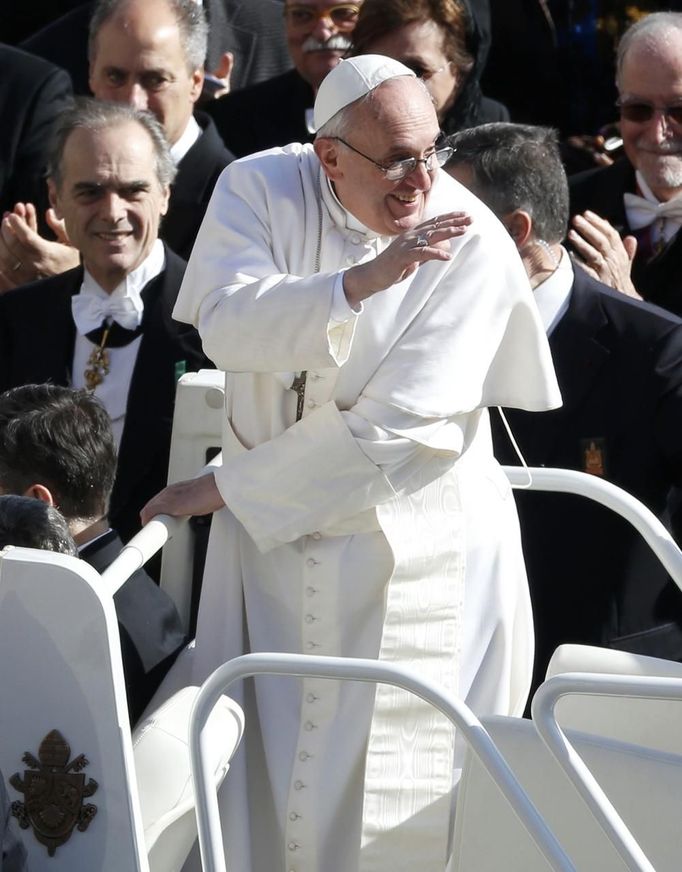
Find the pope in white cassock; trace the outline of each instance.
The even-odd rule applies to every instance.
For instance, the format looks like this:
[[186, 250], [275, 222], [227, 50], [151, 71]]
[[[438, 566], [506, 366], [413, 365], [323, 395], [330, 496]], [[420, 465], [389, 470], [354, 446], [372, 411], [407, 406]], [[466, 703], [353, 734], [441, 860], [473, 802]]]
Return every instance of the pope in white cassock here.
[[[480, 202], [439, 168], [446, 158], [431, 97], [409, 69], [387, 57], [363, 56], [341, 62], [324, 80], [315, 103], [316, 142], [258, 153], [231, 164], [220, 178], [194, 248], [174, 316], [199, 328], [206, 354], [227, 373], [223, 460], [216, 473], [169, 487], [149, 504], [144, 515], [214, 512], [197, 632], [197, 682], [221, 663], [248, 650], [375, 658], [406, 664], [464, 698], [478, 715], [522, 712], [533, 664], [531, 614], [514, 505], [506, 478], [492, 457], [487, 406], [502, 405], [541, 411], [561, 404], [546, 340], [523, 268], [508, 233]], [[450, 725], [424, 703], [394, 688], [262, 676], [244, 690], [247, 735], [224, 785], [221, 804], [231, 872], [444, 871], [448, 861], [452, 792], [457, 764]]]

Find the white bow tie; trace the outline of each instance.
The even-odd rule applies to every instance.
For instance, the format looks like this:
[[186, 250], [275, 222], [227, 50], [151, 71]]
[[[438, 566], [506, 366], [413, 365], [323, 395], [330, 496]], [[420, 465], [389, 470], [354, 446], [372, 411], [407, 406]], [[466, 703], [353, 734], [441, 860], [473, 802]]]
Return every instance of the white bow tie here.
[[141, 323], [143, 310], [143, 304], [139, 294], [132, 296], [105, 298], [89, 294], [79, 294], [72, 297], [72, 314], [78, 333], [84, 335], [100, 327], [105, 319], [110, 319], [116, 322], [122, 327], [129, 330], [135, 330]]
[[655, 203], [643, 197], [629, 193], [624, 193], [624, 204], [627, 212], [628, 222], [634, 231], [650, 225], [656, 221], [669, 219], [675, 221], [678, 225], [682, 224], [682, 195], [665, 202]]

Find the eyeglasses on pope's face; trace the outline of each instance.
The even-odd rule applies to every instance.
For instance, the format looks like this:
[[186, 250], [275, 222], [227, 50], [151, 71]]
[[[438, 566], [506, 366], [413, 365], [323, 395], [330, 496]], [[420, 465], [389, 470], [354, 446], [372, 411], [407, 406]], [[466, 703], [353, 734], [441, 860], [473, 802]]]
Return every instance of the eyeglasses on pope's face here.
[[666, 119], [677, 125], [682, 125], [682, 97], [681, 102], [672, 105], [658, 106], [648, 101], [631, 99], [622, 99], [617, 101], [616, 104], [620, 112], [621, 118], [627, 121], [640, 124], [649, 122], [653, 117], [656, 111], [660, 111]]
[[290, 27], [302, 29], [315, 26], [320, 19], [330, 19], [337, 28], [343, 30], [349, 30], [353, 29], [357, 21], [360, 5], [353, 3], [346, 3], [328, 7], [319, 7], [293, 3], [284, 6], [284, 15]]
[[454, 149], [449, 146], [442, 145], [437, 142], [433, 150], [423, 158], [412, 157], [394, 161], [387, 164], [379, 163], [353, 146], [341, 137], [329, 137], [340, 142], [352, 151], [370, 162], [382, 172], [388, 181], [400, 181], [414, 171], [418, 165], [423, 164], [427, 172], [431, 172], [444, 165], [453, 153]]

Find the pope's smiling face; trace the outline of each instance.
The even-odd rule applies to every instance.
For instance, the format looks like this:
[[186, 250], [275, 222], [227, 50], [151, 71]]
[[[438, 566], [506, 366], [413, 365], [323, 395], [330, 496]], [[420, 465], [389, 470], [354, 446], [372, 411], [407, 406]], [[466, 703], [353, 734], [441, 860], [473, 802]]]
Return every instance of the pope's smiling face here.
[[[383, 235], [394, 235], [413, 228], [423, 220], [423, 215], [437, 167], [428, 172], [422, 162], [402, 180], [390, 181], [372, 161], [385, 166], [393, 162], [413, 157], [421, 159], [433, 152], [440, 130], [433, 104], [423, 85], [413, 77], [398, 77], [381, 84], [368, 100], [354, 109], [349, 133], [345, 139], [352, 148], [333, 138], [317, 141], [316, 150], [324, 168], [334, 185], [339, 200], [359, 221], [372, 230]], [[351, 149], [357, 149], [372, 160], [362, 156]]]
[[109, 293], [147, 257], [158, 235], [159, 221], [168, 208], [169, 189], [160, 184], [157, 176], [154, 146], [148, 132], [138, 122], [126, 121], [96, 130], [78, 128], [70, 134], [65, 144], [58, 184], [50, 180], [50, 199], [59, 217], [63, 218], [72, 244], [80, 251], [84, 265], [103, 289]]

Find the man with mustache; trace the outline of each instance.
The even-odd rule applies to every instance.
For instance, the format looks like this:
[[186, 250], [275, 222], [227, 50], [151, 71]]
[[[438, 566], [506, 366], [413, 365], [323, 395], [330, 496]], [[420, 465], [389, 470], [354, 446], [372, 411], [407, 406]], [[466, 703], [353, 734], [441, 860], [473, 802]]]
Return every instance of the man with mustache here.
[[568, 238], [594, 277], [629, 294], [657, 304], [682, 315], [682, 295], [679, 278], [682, 267], [682, 165], [682, 12], [662, 12], [649, 15], [630, 28], [623, 37], [618, 50], [616, 80], [619, 93], [620, 125], [626, 157], [612, 166], [582, 173], [571, 180], [571, 211], [574, 216]]
[[284, 9], [287, 41], [294, 69], [258, 84], [224, 96], [205, 107], [213, 119], [227, 147], [238, 157], [257, 151], [294, 142], [308, 142], [313, 140], [312, 111], [314, 99], [321, 82], [350, 48], [352, 31], [355, 25], [362, 0], [343, 2], [336, 0], [285, 0]]
[[175, 169], [162, 128], [152, 115], [121, 103], [87, 100], [61, 115], [49, 159], [49, 186], [51, 202], [82, 259], [82, 266], [10, 291], [0, 296], [0, 391], [30, 383], [48, 382], [93, 390], [111, 416], [118, 452], [117, 473], [110, 505], [111, 524], [125, 542], [139, 527], [138, 510], [166, 481], [176, 380], [185, 370], [195, 370], [205, 363], [195, 331], [172, 322], [171, 315], [186, 264], [158, 239], [159, 222], [167, 210]]

